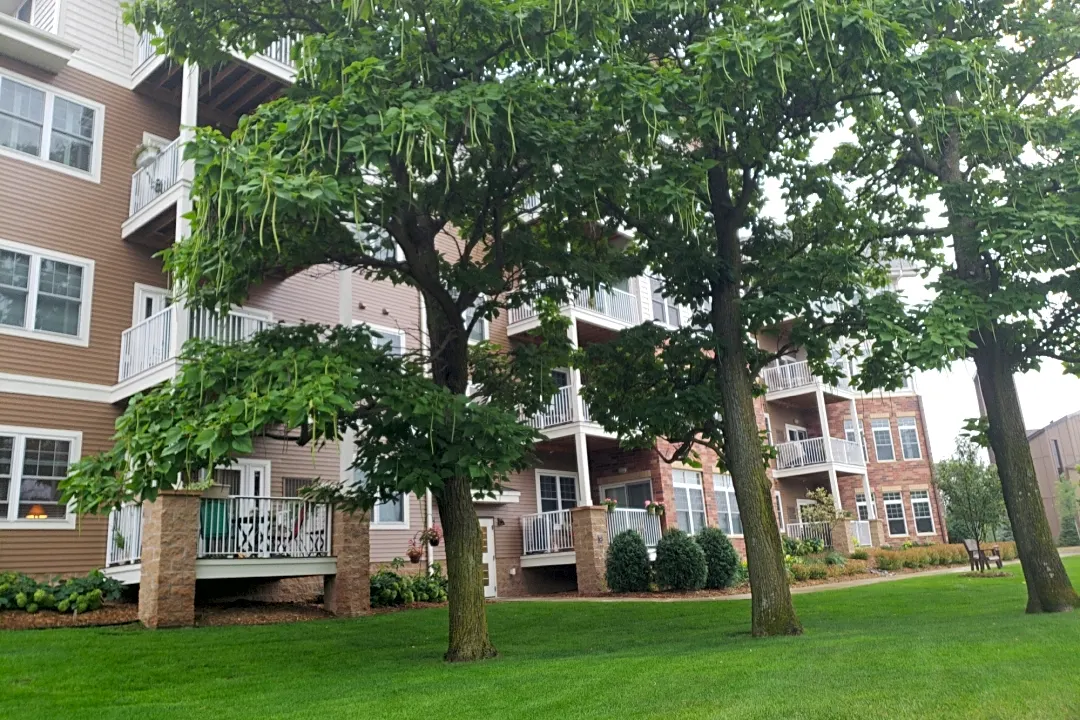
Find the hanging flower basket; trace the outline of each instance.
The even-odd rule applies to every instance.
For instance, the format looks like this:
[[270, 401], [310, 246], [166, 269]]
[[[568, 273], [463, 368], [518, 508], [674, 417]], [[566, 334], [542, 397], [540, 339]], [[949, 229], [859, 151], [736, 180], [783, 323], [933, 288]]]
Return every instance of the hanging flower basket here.
[[608, 513], [614, 513], [617, 508], [617, 500], [609, 498], [604, 498], [602, 502], [605, 506]]

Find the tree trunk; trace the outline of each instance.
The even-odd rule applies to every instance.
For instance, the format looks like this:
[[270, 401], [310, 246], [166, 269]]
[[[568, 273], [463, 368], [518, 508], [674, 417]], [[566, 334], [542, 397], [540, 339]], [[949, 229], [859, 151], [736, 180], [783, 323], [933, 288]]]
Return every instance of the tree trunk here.
[[[481, 559], [481, 532], [468, 478], [454, 477], [440, 491], [433, 491], [439, 510], [444, 532], [448, 582], [449, 642], [445, 660], [453, 662], [479, 660], [494, 657], [497, 653], [489, 638], [486, 615]], [[438, 306], [429, 300], [427, 304], [427, 315], [432, 352], [431, 356], [432, 376], [435, 382], [457, 394], [465, 393], [468, 381], [468, 337], [459, 329], [451, 328]]]
[[452, 478], [436, 497], [444, 530], [448, 579], [449, 641], [445, 659], [452, 662], [480, 660], [496, 656], [497, 652], [489, 639], [486, 616], [481, 557], [482, 545], [481, 530], [472, 500], [468, 478]]
[[974, 354], [989, 423], [989, 440], [995, 456], [1007, 511], [1011, 524], [1028, 591], [1027, 613], [1069, 611], [1080, 603], [1055, 546], [1044, 508], [1022, 418], [1022, 414], [1014, 381], [1012, 365], [994, 337], [990, 336], [980, 340]]

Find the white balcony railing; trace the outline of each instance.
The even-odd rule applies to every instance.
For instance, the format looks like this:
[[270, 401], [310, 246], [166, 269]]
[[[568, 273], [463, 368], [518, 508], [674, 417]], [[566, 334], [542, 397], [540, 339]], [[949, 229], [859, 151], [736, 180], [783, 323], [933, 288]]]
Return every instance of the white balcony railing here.
[[865, 461], [862, 449], [860, 443], [837, 438], [830, 438], [830, 442], [832, 451], [833, 461], [839, 463], [861, 466], [865, 465]]
[[110, 511], [108, 523], [106, 567], [110, 567], [131, 564], [140, 562], [141, 554], [142, 504], [126, 504], [121, 507]]
[[[632, 293], [622, 290], [601, 286], [595, 290], [581, 289], [573, 291], [569, 300], [563, 307], [574, 307], [591, 311], [619, 321], [628, 325], [638, 324], [640, 318], [638, 297]], [[537, 312], [533, 304], [527, 304], [520, 307], [509, 309], [508, 320], [511, 325], [537, 316]]]
[[569, 510], [558, 510], [525, 515], [521, 518], [524, 554], [554, 553], [574, 550], [571, 516]]
[[[296, 68], [291, 56], [292, 48], [297, 39], [290, 37], [286, 37], [273, 42], [265, 51], [257, 54], [291, 68]], [[153, 45], [154, 33], [142, 33], [137, 41], [134, 64], [136, 70], [149, 60], [158, 54]]]
[[548, 407], [527, 419], [528, 424], [537, 429], [542, 429], [574, 421], [574, 399], [569, 385], [559, 389], [550, 401]]
[[278, 557], [298, 558], [327, 557], [331, 555], [331, 510], [329, 505], [309, 502], [299, 498], [278, 498], [247, 496], [234, 496], [220, 499], [201, 498], [198, 558], [233, 558]]
[[145, 32], [140, 34], [136, 44], [134, 63], [136, 70], [157, 54], [156, 50], [153, 45], [155, 35], [149, 32]]
[[826, 462], [824, 438], [819, 437], [776, 444], [777, 458], [777, 469], [782, 470], [821, 464]]
[[620, 533], [629, 530], [636, 532], [644, 540], [647, 547], [655, 547], [662, 535], [659, 517], [649, 513], [643, 509], [628, 509], [619, 508], [607, 513], [607, 523], [609, 539], [613, 538]]
[[[814, 376], [807, 361], [801, 361], [792, 363], [770, 365], [762, 369], [761, 376], [770, 393], [799, 388], [810, 387], [822, 381], [820, 377]], [[850, 390], [849, 380], [845, 373], [838, 379], [834, 387], [846, 390]]]
[[785, 526], [785, 534], [792, 538], [800, 540], [809, 540], [814, 539], [822, 541], [825, 548], [832, 548], [831, 524], [827, 522], [807, 522], [805, 523], [790, 523]]
[[240, 310], [232, 310], [224, 318], [209, 310], [190, 310], [185, 313], [180, 306], [171, 305], [122, 332], [120, 363], [118, 380], [122, 382], [149, 370], [177, 357], [184, 341], [190, 338], [213, 340], [226, 344], [249, 340], [254, 334], [270, 326], [272, 322], [265, 317]]
[[161, 149], [159, 155], [146, 167], [140, 168], [133, 173], [132, 177], [129, 212], [129, 216], [133, 216], [177, 184], [180, 174], [180, 167], [182, 159], [182, 148], [178, 138]]

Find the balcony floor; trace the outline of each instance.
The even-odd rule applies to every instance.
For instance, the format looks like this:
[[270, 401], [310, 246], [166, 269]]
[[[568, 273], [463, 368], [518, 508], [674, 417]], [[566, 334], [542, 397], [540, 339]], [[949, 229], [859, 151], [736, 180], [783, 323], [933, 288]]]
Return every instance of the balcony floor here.
[[[310, 558], [254, 558], [230, 559], [201, 558], [196, 560], [196, 580], [255, 578], [281, 578], [336, 574], [337, 561], [335, 557], [314, 557]], [[105, 575], [113, 578], [126, 585], [140, 584], [142, 563], [134, 563], [109, 567], [103, 570]]]

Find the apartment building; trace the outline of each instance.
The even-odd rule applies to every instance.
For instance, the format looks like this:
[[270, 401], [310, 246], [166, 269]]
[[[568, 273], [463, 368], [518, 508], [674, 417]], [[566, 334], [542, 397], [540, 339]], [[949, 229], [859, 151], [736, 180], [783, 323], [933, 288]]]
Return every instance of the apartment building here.
[[[410, 538], [439, 519], [428, 497], [411, 497], [381, 504], [359, 525], [297, 498], [299, 488], [317, 478], [348, 477], [349, 447], [311, 451], [267, 439], [237, 465], [214, 472], [224, 491], [206, 498], [176, 498], [115, 511], [109, 518], [76, 517], [59, 502], [57, 486], [72, 461], [109, 447], [114, 422], [132, 396], [174, 377], [180, 346], [190, 337], [237, 341], [275, 322], [367, 323], [395, 350], [413, 350], [423, 343], [420, 299], [413, 291], [323, 267], [266, 283], [223, 319], [176, 304], [157, 252], [185, 236], [193, 168], [182, 156], [183, 144], [195, 123], [233, 129], [242, 115], [281, 92], [295, 77], [286, 40], [251, 58], [236, 57], [213, 69], [176, 64], [156, 54], [150, 40], [123, 24], [118, 0], [0, 0], [0, 568], [47, 575], [80, 573], [101, 566], [124, 582], [194, 591], [195, 581], [336, 576], [336, 589], [366, 585], [367, 570], [404, 555]], [[616, 438], [592, 421], [580, 394], [582, 373], [569, 368], [554, 373], [560, 389], [546, 410], [527, 420], [542, 433], [537, 468], [514, 476], [504, 492], [475, 502], [484, 534], [487, 595], [506, 596], [575, 588], [594, 589], [608, 535], [634, 528], [653, 546], [665, 528], [722, 527], [742, 549], [741, 519], [730, 481], [707, 455], [701, 468], [665, 464], [654, 451], [623, 451]], [[778, 450], [771, 470], [778, 528], [791, 536], [820, 538], [840, 547], [945, 538], [919, 399], [913, 389], [867, 396], [821, 382], [796, 355], [762, 373], [769, 392], [758, 401], [758, 420]], [[661, 280], [641, 276], [611, 287], [577, 293], [564, 308], [575, 344], [605, 342], [635, 323], [653, 321], [677, 327], [686, 311], [665, 299]], [[539, 322], [531, 308], [523, 306], [482, 325], [477, 335], [506, 347], [523, 341]], [[822, 486], [856, 519], [841, 529], [802, 521], [808, 490]], [[167, 563], [161, 548], [189, 543], [194, 551], [178, 565]], [[663, 516], [645, 511], [645, 501], [665, 505]], [[602, 498], [617, 499], [618, 511], [603, 511]], [[188, 580], [173, 582], [181, 564]]]
[[1062, 518], [1057, 502], [1057, 486], [1060, 478], [1067, 478], [1076, 488], [1080, 482], [1080, 411], [1061, 418], [1038, 430], [1028, 431], [1027, 437], [1046, 514], [1055, 538], [1060, 535]]

